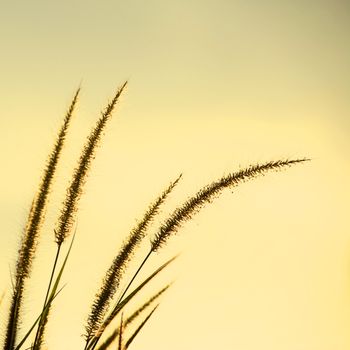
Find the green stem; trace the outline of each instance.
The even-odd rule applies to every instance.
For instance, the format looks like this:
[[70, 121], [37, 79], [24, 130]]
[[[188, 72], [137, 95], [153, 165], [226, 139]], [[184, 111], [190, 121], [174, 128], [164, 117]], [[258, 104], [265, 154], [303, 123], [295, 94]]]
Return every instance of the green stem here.
[[[45, 310], [48, 298], [50, 293], [51, 287], [56, 269], [60, 253], [61, 248], [61, 244], [59, 244], [58, 243], [57, 250], [50, 278], [49, 283], [47, 290], [43, 307], [42, 312], [43, 315]], [[39, 323], [36, 334], [34, 342], [33, 349], [34, 350], [37, 348], [38, 344], [37, 344], [42, 326], [42, 318], [40, 318]]]
[[153, 251], [154, 250], [150, 250], [149, 252], [144, 259], [135, 273], [131, 280], [122, 294], [119, 299], [117, 303], [118, 306], [121, 301], [122, 301], [125, 295], [129, 289], [131, 285], [143, 267], [144, 265], [147, 261], [151, 255]]

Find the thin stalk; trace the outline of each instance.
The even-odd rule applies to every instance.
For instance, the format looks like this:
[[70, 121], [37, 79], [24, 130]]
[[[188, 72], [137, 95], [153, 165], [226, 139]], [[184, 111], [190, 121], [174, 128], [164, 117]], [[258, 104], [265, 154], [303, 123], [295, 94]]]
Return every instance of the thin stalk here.
[[125, 295], [131, 286], [133, 282], [137, 276], [140, 272], [143, 267], [153, 252], [151, 249], [144, 259], [140, 265], [137, 270], [128, 284], [126, 288], [120, 297], [117, 303], [118, 306], [123, 299]]
[[[14, 350], [19, 350], [22, 346], [31, 333], [34, 328], [39, 321], [42, 315], [43, 314], [40, 314], [32, 326], [26, 334], [21, 341], [16, 347]], [[50, 297], [50, 299], [45, 308], [44, 313], [51, 303], [57, 296], [62, 290], [65, 286], [63, 286], [56, 294], [52, 294]], [[33, 348], [31, 345], [30, 347], [25, 350], [31, 349], [32, 350]], [[7, 350], [6, 347], [5, 349]]]
[[[44, 302], [42, 312], [42, 316], [44, 312], [44, 311], [46, 307], [47, 301], [50, 293], [51, 287], [56, 269], [60, 253], [61, 249], [61, 244], [58, 244], [55, 258], [50, 278], [49, 283], [46, 294]], [[40, 316], [40, 319], [36, 334], [33, 347], [35, 350], [35, 346], [36, 347], [42, 325], [42, 319]]]
[[18, 288], [18, 283], [17, 281], [16, 287], [14, 291], [14, 296], [12, 297], [12, 301], [9, 318], [8, 323], [11, 327], [8, 326], [5, 342], [5, 350], [10, 349], [8, 350], [14, 349], [16, 336], [17, 332], [18, 322], [19, 306], [18, 308], [19, 303], [22, 298], [23, 294], [23, 289]]

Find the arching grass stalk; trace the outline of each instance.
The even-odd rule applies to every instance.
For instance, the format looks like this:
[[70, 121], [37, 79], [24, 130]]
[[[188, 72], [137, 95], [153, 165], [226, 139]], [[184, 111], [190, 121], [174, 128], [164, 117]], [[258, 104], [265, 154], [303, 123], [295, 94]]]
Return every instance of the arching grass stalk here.
[[36, 197], [33, 201], [21, 242], [17, 260], [14, 281], [14, 286], [8, 318], [4, 345], [6, 350], [13, 350], [15, 346], [21, 315], [23, 294], [25, 287], [25, 282], [30, 276], [37, 246], [39, 237], [39, 232], [44, 219], [45, 210], [56, 170], [65, 141], [66, 136], [78, 99], [80, 88], [78, 88], [75, 94], [68, 110], [65, 116], [63, 124], [60, 130], [52, 151], [49, 156]]
[[229, 188], [233, 188], [248, 180], [249, 180], [262, 176], [271, 171], [277, 171], [290, 166], [307, 161], [310, 159], [302, 158], [304, 159], [286, 160], [282, 160], [272, 161], [261, 164], [252, 165], [248, 167], [224, 176], [218, 180], [213, 182], [199, 190], [194, 196], [189, 199], [181, 206], [175, 210], [161, 226], [151, 243], [151, 251], [154, 252], [158, 251], [168, 240], [171, 236], [177, 233], [184, 223], [192, 219], [193, 215], [199, 212], [206, 203], [211, 203], [214, 198], [221, 194], [224, 189]]

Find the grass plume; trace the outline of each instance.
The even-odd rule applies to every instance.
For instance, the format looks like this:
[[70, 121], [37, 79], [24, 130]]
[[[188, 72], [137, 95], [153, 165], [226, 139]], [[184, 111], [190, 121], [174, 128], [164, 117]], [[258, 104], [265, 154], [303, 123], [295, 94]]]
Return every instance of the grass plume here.
[[273, 161], [262, 164], [253, 165], [223, 177], [220, 179], [204, 187], [194, 196], [189, 199], [181, 206], [175, 210], [172, 214], [159, 229], [152, 241], [152, 251], [157, 251], [166, 243], [170, 236], [176, 233], [183, 224], [183, 223], [192, 219], [193, 215], [199, 211], [205, 204], [210, 202], [226, 188], [231, 188], [236, 186], [245, 181], [264, 175], [270, 171], [275, 171], [299, 163], [307, 161], [309, 159], [296, 159], [294, 160], [281, 160]]
[[76, 213], [79, 200], [81, 196], [83, 187], [96, 149], [99, 143], [102, 134], [108, 121], [112, 118], [112, 114], [121, 95], [127, 84], [126, 81], [117, 91], [110, 103], [106, 107], [96, 125], [93, 129], [89, 136], [81, 154], [77, 168], [75, 169], [71, 183], [67, 190], [66, 197], [64, 202], [62, 208], [55, 232], [56, 244], [61, 245], [62, 244], [71, 231], [74, 221], [74, 217]]
[[20, 246], [18, 254], [14, 279], [14, 286], [6, 332], [5, 345], [6, 349], [10, 350], [14, 348], [18, 330], [21, 312], [22, 302], [25, 285], [25, 280], [29, 278], [38, 242], [39, 231], [43, 222], [45, 210], [59, 159], [62, 151], [72, 116], [78, 100], [80, 89], [79, 87], [75, 94], [68, 110], [65, 116], [63, 124], [60, 130], [52, 151], [48, 159], [37, 194], [32, 204]]

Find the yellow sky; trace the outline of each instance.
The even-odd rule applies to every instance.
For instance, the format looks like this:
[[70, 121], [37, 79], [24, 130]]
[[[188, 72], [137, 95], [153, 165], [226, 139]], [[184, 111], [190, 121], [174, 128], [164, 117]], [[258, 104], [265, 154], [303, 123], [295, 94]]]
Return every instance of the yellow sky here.
[[[281, 158], [312, 157], [312, 162], [266, 176], [225, 193], [190, 222], [146, 268], [150, 271], [172, 254], [181, 251], [183, 255], [153, 288], [176, 278], [176, 283], [162, 300], [161, 306], [135, 342], [134, 349], [269, 350], [344, 350], [350, 348], [350, 239], [348, 218], [349, 180], [350, 82], [349, 5], [345, 0], [322, 1], [196, 1], [87, 1], [77, 0], [54, 2], [33, 0], [29, 2], [13, 1], [2, 5], [0, 17], [1, 57], [0, 74], [0, 162], [2, 166], [0, 189], [0, 265], [1, 289], [11, 290], [9, 275], [26, 214], [58, 126], [75, 88], [82, 82], [83, 91], [47, 213], [48, 218], [29, 296], [25, 324], [30, 323], [40, 299], [52, 252], [52, 229], [74, 161], [86, 134], [116, 87], [126, 79], [130, 82], [98, 153], [86, 187], [78, 218], [78, 236], [64, 280], [68, 285], [58, 299], [48, 337], [48, 349], [82, 349], [83, 322], [93, 295], [124, 234], [130, 229], [152, 199], [181, 172], [184, 178], [171, 197], [161, 218], [203, 185], [242, 166]], [[0, 319], [6, 314], [2, 307]]]

